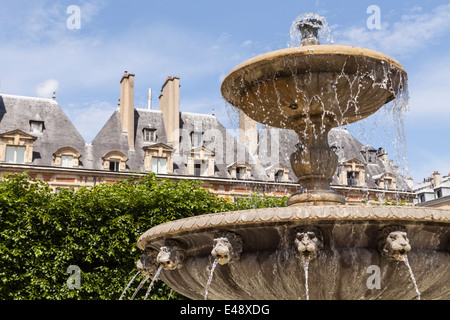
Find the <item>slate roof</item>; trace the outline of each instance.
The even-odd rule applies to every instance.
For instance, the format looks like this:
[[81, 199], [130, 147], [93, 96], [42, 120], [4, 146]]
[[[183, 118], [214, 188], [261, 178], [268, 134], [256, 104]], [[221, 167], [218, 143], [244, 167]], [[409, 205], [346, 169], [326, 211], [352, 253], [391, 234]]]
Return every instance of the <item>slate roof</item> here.
[[[0, 133], [4, 133], [11, 130], [18, 129], [37, 138], [34, 143], [33, 164], [47, 166], [51, 166], [53, 162], [53, 153], [63, 147], [74, 147], [81, 155], [80, 162], [80, 167], [86, 167], [86, 142], [56, 101], [52, 99], [39, 98], [0, 94]], [[44, 130], [40, 133], [30, 132], [30, 120], [39, 121], [43, 121], [44, 125]]]
[[[117, 108], [94, 139], [91, 144], [87, 144], [80, 134], [55, 100], [51, 99], [35, 98], [0, 94], [0, 134], [17, 129], [36, 137], [34, 147], [33, 165], [52, 166], [54, 152], [63, 147], [74, 147], [81, 155], [81, 168], [103, 170], [102, 157], [111, 151], [120, 151], [128, 158], [127, 169], [131, 172], [144, 172], [144, 154], [143, 147], [158, 143], [167, 143], [162, 114], [160, 110], [135, 109], [135, 149], [130, 151], [126, 133], [122, 133], [119, 109]], [[215, 153], [215, 177], [224, 178], [232, 178], [227, 167], [236, 162], [240, 164], [248, 163], [252, 167], [250, 180], [268, 181], [268, 168], [275, 165], [280, 165], [289, 168], [289, 180], [294, 183], [297, 179], [291, 168], [289, 157], [296, 149], [296, 145], [299, 141], [297, 134], [291, 130], [263, 127], [260, 133], [256, 155], [252, 155], [214, 116], [180, 111], [180, 127], [181, 131], [180, 148], [180, 155], [190, 155], [192, 148], [190, 141], [192, 132], [203, 132], [203, 146]], [[393, 173], [397, 178], [397, 189], [410, 190], [391, 160], [381, 160], [377, 158], [375, 163], [368, 163], [361, 152], [375, 149], [358, 141], [345, 129], [331, 129], [328, 138], [330, 146], [334, 146], [341, 163], [355, 159], [365, 165], [367, 187], [377, 187], [373, 177], [385, 173]], [[174, 173], [178, 175], [187, 175], [187, 165], [186, 158], [174, 156]], [[44, 129], [42, 133], [30, 133], [30, 120], [44, 121]], [[153, 142], [144, 142], [143, 133], [144, 128], [156, 129], [157, 139]], [[338, 183], [335, 175], [333, 183]]]

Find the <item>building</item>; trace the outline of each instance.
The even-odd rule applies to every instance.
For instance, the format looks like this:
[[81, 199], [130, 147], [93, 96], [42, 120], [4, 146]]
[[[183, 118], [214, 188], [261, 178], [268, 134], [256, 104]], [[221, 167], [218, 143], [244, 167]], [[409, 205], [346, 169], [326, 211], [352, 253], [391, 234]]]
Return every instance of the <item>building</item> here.
[[417, 197], [414, 200], [415, 205], [420, 206], [450, 209], [450, 174], [446, 176], [442, 177], [438, 171], [434, 171], [434, 173], [428, 178], [423, 180], [421, 184], [413, 188], [413, 190], [416, 194]]
[[[300, 188], [291, 169], [289, 157], [298, 142], [298, 136], [292, 131], [264, 126], [258, 132], [258, 124], [243, 114], [239, 117], [239, 140], [220, 123], [214, 115], [199, 114], [180, 111], [180, 82], [178, 77], [168, 77], [162, 86], [159, 102], [159, 110], [134, 108], [134, 74], [125, 73], [120, 82], [120, 98], [118, 107], [90, 144], [85, 141], [55, 100], [0, 94], [0, 174], [28, 171], [32, 177], [48, 182], [55, 191], [61, 188], [91, 186], [101, 183], [110, 183], [133, 175], [154, 172], [157, 176], [172, 179], [200, 179], [209, 190], [217, 195], [231, 199], [248, 196], [253, 192], [263, 193], [276, 198], [296, 193]], [[411, 189], [410, 182], [398, 174], [397, 168], [382, 150], [363, 145], [344, 129], [332, 129], [329, 135], [329, 145], [339, 156], [339, 164], [331, 187], [339, 193], [345, 196], [349, 203], [385, 198], [411, 201], [415, 196]]]

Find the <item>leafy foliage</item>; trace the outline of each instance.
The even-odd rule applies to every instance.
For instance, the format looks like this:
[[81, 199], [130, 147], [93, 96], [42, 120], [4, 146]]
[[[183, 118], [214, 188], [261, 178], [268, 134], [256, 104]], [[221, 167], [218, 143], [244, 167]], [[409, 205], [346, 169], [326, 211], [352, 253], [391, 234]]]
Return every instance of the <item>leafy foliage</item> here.
[[[157, 180], [154, 175], [117, 182], [113, 185], [105, 184], [68, 190], [62, 189], [57, 193], [53, 193], [47, 183], [33, 179], [26, 173], [12, 175], [5, 175], [0, 182], [0, 299], [118, 299], [125, 286], [136, 271], [135, 265], [142, 252], [136, 247], [136, 242], [140, 235], [148, 229], [161, 223], [191, 216], [219, 212], [246, 209], [267, 206], [279, 206], [285, 204], [285, 199], [278, 200], [256, 195], [233, 203], [212, 194], [201, 186], [201, 181], [187, 181]], [[184, 298], [170, 290], [166, 285], [158, 281], [152, 291], [151, 299]], [[68, 279], [71, 275], [66, 269], [73, 264], [81, 269], [81, 289], [69, 289]], [[145, 291], [140, 293], [136, 298], [143, 298]], [[135, 281], [140, 281], [139, 276]]]

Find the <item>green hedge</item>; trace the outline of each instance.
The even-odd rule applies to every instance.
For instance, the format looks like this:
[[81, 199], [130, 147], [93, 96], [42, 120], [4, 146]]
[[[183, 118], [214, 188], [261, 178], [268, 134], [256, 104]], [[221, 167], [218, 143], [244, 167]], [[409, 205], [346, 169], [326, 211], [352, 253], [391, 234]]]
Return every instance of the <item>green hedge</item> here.
[[[58, 193], [53, 193], [47, 183], [30, 178], [27, 173], [12, 175], [5, 175], [0, 182], [0, 299], [118, 299], [129, 280], [137, 271], [135, 265], [142, 252], [136, 247], [136, 242], [140, 235], [151, 227], [161, 223], [195, 215], [260, 207], [284, 206], [287, 199], [273, 199], [257, 195], [232, 203], [222, 198], [217, 197], [200, 186], [201, 182], [182, 180], [177, 182], [169, 180], [157, 180], [153, 174], [112, 184], [103, 184], [92, 187], [84, 187], [77, 190], [62, 190]], [[151, 299], [174, 299], [184, 298], [173, 292], [166, 285], [159, 281], [153, 287]], [[80, 289], [68, 288], [67, 281], [71, 274], [66, 271], [70, 265], [79, 266], [81, 273]], [[138, 276], [124, 299], [128, 299], [142, 278]], [[142, 299], [148, 286], [147, 283], [135, 299]]]

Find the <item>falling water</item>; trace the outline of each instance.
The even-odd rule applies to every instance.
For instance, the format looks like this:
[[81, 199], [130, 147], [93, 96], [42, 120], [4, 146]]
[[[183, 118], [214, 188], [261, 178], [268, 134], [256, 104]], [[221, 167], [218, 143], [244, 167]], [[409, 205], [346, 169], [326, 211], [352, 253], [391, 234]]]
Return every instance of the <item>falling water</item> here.
[[121, 295], [119, 299], [120, 300], [122, 300], [124, 295], [125, 295], [126, 292], [129, 288], [135, 279], [140, 273], [140, 271], [138, 271], [132, 278], [127, 285]]
[[306, 259], [304, 261], [303, 267], [304, 265], [305, 279], [306, 296], [306, 300], [309, 300], [309, 286], [308, 281], [309, 271], [308, 273], [309, 265], [309, 261], [310, 260]]
[[207, 282], [205, 291], [204, 300], [207, 300], [208, 293], [208, 289], [211, 283], [214, 271], [219, 261], [220, 260], [216, 258], [212, 266], [211, 271], [209, 278]]
[[154, 277], [150, 285], [149, 286], [149, 287], [144, 298], [144, 300], [146, 300], [155, 282], [158, 278], [161, 271], [163, 267], [163, 265], [160, 265], [157, 271], [156, 272]]
[[142, 287], [146, 281], [150, 278], [150, 275], [146, 275], [137, 288], [133, 294], [131, 298], [131, 300], [134, 300], [135, 297], [138, 292]]
[[417, 300], [420, 300], [420, 297], [421, 295], [418, 288], [414, 275], [412, 269], [410, 265], [407, 257], [406, 256], [403, 260], [404, 264], [405, 263], [409, 270], [412, 281], [415, 287], [415, 290], [417, 294]]

